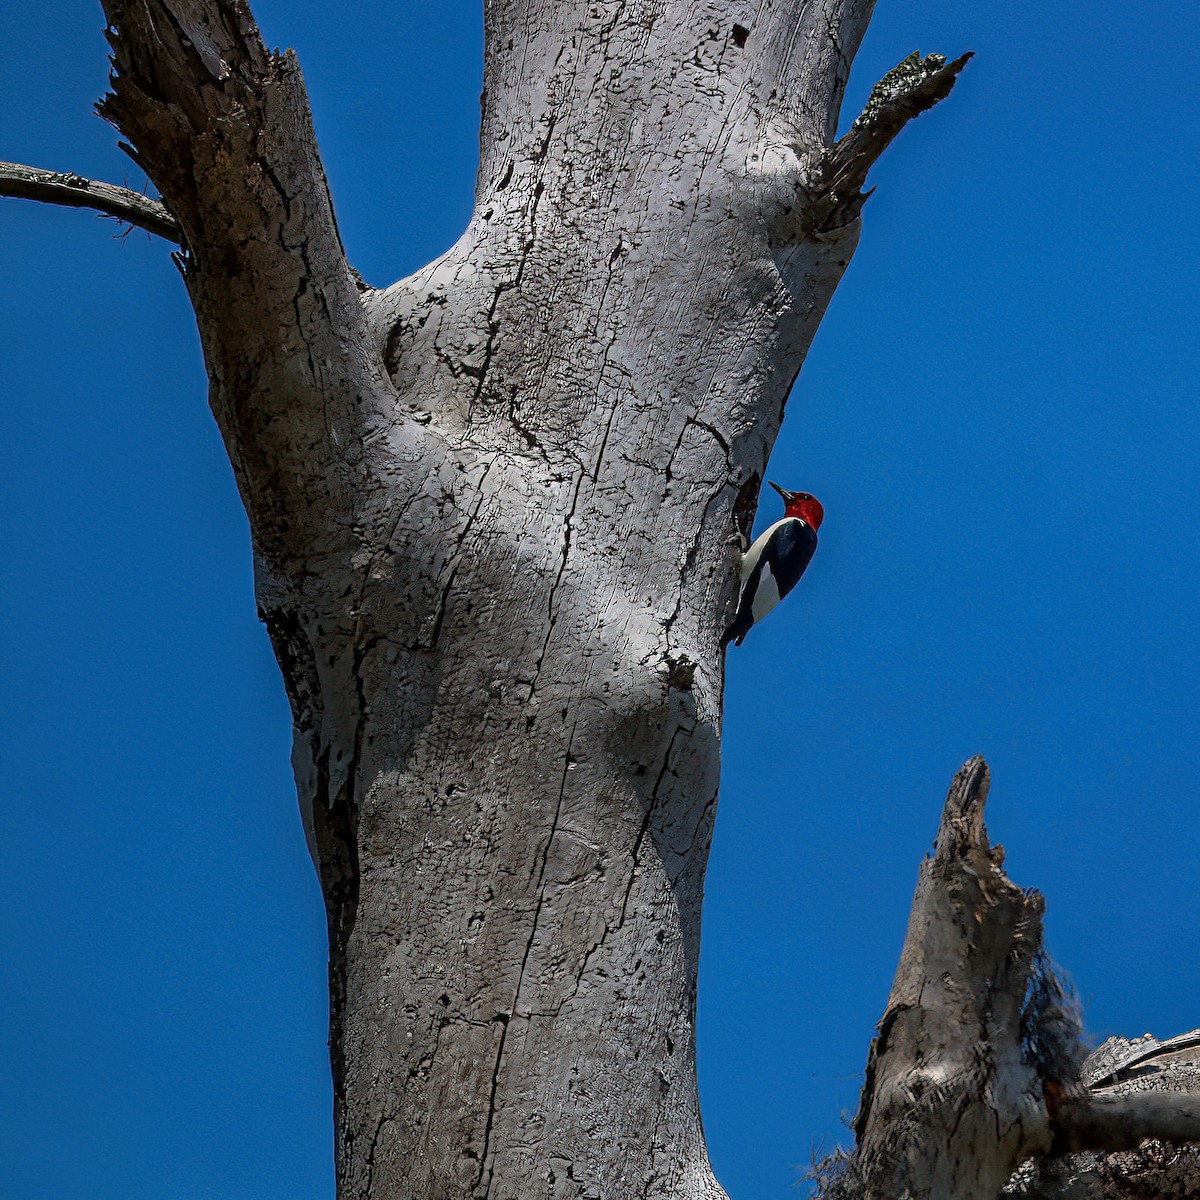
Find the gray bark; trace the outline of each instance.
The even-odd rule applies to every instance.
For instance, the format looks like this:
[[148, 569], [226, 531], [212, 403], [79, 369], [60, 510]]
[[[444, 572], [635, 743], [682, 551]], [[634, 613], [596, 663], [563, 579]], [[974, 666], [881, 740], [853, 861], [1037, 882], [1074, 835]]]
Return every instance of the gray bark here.
[[212, 400], [252, 522], [259, 599], [293, 700], [296, 778], [329, 913], [338, 1178], [343, 1197], [718, 1196], [700, 1131], [693, 1058], [699, 900], [717, 791], [722, 667], [718, 638], [736, 582], [730, 534], [748, 522], [787, 393], [854, 246], [864, 172], [905, 120], [945, 95], [960, 65], [920, 59], [890, 81], [844, 143], [832, 141], [842, 90], [871, 5], [853, 0], [765, 6], [755, 18], [730, 4], [580, 4], [500, 0], [488, 4], [481, 162], [475, 216], [458, 246], [415, 276], [379, 292], [360, 286], [343, 257], [294, 59], [265, 53], [245, 5], [227, 0], [109, 0], [114, 87], [102, 110], [126, 136], [183, 232], [185, 276], [201, 330]]
[[[870, 14], [870, 0], [767, 4], [489, 0], [481, 160], [474, 218], [457, 246], [414, 276], [379, 291], [365, 286], [345, 261], [295, 58], [266, 52], [244, 0], [107, 0], [114, 89], [102, 106], [163, 196], [160, 201], [67, 174], [0, 163], [0, 194], [99, 208], [175, 241], [204, 346], [212, 402], [251, 521], [258, 597], [292, 702], [296, 783], [328, 914], [338, 1193], [345, 1198], [721, 1197], [705, 1153], [696, 1097], [694, 1018], [700, 899], [717, 792], [723, 670], [719, 640], [737, 582], [731, 535], [747, 533], [786, 395], [856, 243], [868, 169], [906, 122], [945, 97], [966, 60], [911, 56], [885, 78], [843, 139], [833, 140], [845, 78]], [[923, 868], [899, 971], [870, 1059], [854, 1152], [824, 1179], [829, 1196], [989, 1198], [1098, 1197], [1195, 1194], [1199, 1119], [1195, 1037], [1106, 1046], [1082, 1068], [1078, 1018], [1041, 953], [1041, 898], [1011, 883], [982, 823], [987, 769], [976, 759], [954, 781], [933, 856]]]

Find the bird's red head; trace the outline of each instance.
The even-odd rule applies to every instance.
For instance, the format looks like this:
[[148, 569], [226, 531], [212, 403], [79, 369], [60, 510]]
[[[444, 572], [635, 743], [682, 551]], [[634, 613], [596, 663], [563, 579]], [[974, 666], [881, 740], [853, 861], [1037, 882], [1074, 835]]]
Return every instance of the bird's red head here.
[[785, 507], [785, 517], [799, 517], [808, 523], [814, 531], [818, 530], [823, 519], [824, 513], [823, 507], [815, 497], [805, 492], [790, 492], [771, 482], [771, 486], [778, 492], [783, 499]]

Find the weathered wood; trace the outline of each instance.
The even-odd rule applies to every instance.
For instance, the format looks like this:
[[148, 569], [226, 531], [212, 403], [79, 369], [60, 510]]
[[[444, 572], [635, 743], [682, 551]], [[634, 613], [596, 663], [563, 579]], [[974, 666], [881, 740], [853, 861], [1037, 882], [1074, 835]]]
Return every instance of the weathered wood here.
[[[1196, 1148], [1165, 1152], [1161, 1143], [1200, 1141], [1200, 1036], [1191, 1033], [1164, 1043], [1109, 1043], [1084, 1063], [1081, 1013], [1042, 952], [1043, 898], [1016, 886], [1003, 871], [1003, 851], [989, 843], [983, 819], [989, 779], [984, 761], [976, 757], [957, 774], [946, 802], [933, 854], [922, 866], [896, 979], [870, 1053], [852, 1154], [839, 1156], [819, 1173], [823, 1200], [992, 1200], [1002, 1194], [1024, 1200], [1130, 1200], [1133, 1196], [1196, 1194], [1176, 1189], [1199, 1179]], [[1087, 1149], [1112, 1152], [1134, 1150], [1148, 1137], [1159, 1141], [1130, 1154], [1076, 1154]]]
[[251, 520], [258, 596], [292, 699], [297, 784], [329, 914], [339, 1194], [346, 1198], [721, 1197], [704, 1149], [695, 1088], [694, 1013], [702, 883], [717, 794], [723, 665], [719, 639], [737, 583], [730, 533], [749, 519], [792, 381], [856, 243], [861, 176], [890, 136], [870, 113], [856, 124], [855, 174], [828, 177], [842, 88], [872, 7], [861, 0], [746, 5], [739, 2], [492, 0], [487, 4], [482, 156], [474, 218], [459, 244], [415, 276], [380, 291], [363, 288], [344, 259], [295, 59], [266, 52], [243, 0], [105, 0], [115, 71], [103, 112], [125, 136], [183, 232], [183, 269], [201, 333], [213, 404]]
[[1031, 971], [1041, 942], [1042, 897], [1015, 886], [1003, 872], [1003, 851], [989, 844], [983, 818], [989, 779], [986, 763], [976, 757], [959, 772], [947, 797], [933, 856], [922, 865], [896, 979], [871, 1052], [856, 1128], [857, 1147], [851, 1163], [856, 1195], [879, 1200], [907, 1197], [952, 1200], [994, 1200], [1019, 1161], [1050, 1148], [1051, 1136], [1038, 1073], [1022, 1052], [1022, 1013]]
[[[1200, 1195], [1200, 1149], [1196, 1118], [1200, 1097], [1200, 1030], [1161, 1041], [1149, 1035], [1136, 1039], [1111, 1038], [1088, 1057], [1081, 1072], [1082, 1092], [1061, 1098], [1056, 1115], [1056, 1135], [1051, 1157], [1036, 1159], [1022, 1165], [1003, 1192], [1013, 1200], [1162, 1200]], [[1092, 1146], [1091, 1150], [1070, 1154], [1073, 1146]]]
[[1185, 1093], [1177, 1095], [1149, 1092], [1143, 1093], [1104, 1095], [1090, 1094], [1065, 1097], [1054, 1113], [1055, 1141], [1054, 1150], [1060, 1153], [1072, 1153], [1084, 1150], [1116, 1151], [1134, 1149], [1144, 1140], [1151, 1137], [1174, 1142], [1200, 1141], [1200, 1094]]
[[179, 244], [183, 233], [178, 224], [161, 203], [130, 189], [88, 179], [74, 173], [53, 171], [9, 162], [0, 162], [0, 195], [74, 207], [91, 208], [101, 213], [127, 222], [174, 243]]

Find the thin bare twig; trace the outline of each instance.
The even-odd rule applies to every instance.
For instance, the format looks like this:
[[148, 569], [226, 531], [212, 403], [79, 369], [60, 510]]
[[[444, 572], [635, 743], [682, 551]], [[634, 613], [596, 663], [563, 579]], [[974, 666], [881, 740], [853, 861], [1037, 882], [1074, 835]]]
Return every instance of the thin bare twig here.
[[118, 218], [178, 245], [182, 244], [183, 234], [179, 224], [161, 203], [132, 190], [88, 179], [77, 174], [51, 171], [14, 163], [0, 162], [0, 196], [9, 196], [73, 207], [91, 208], [110, 216]]

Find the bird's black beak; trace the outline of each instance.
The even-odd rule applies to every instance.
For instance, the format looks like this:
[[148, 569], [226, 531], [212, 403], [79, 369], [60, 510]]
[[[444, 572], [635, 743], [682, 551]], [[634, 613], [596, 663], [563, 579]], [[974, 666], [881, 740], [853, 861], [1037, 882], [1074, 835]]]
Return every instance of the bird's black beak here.
[[771, 481], [768, 481], [769, 485], [782, 497], [785, 503], [790, 501], [793, 497], [793, 493], [788, 491]]

